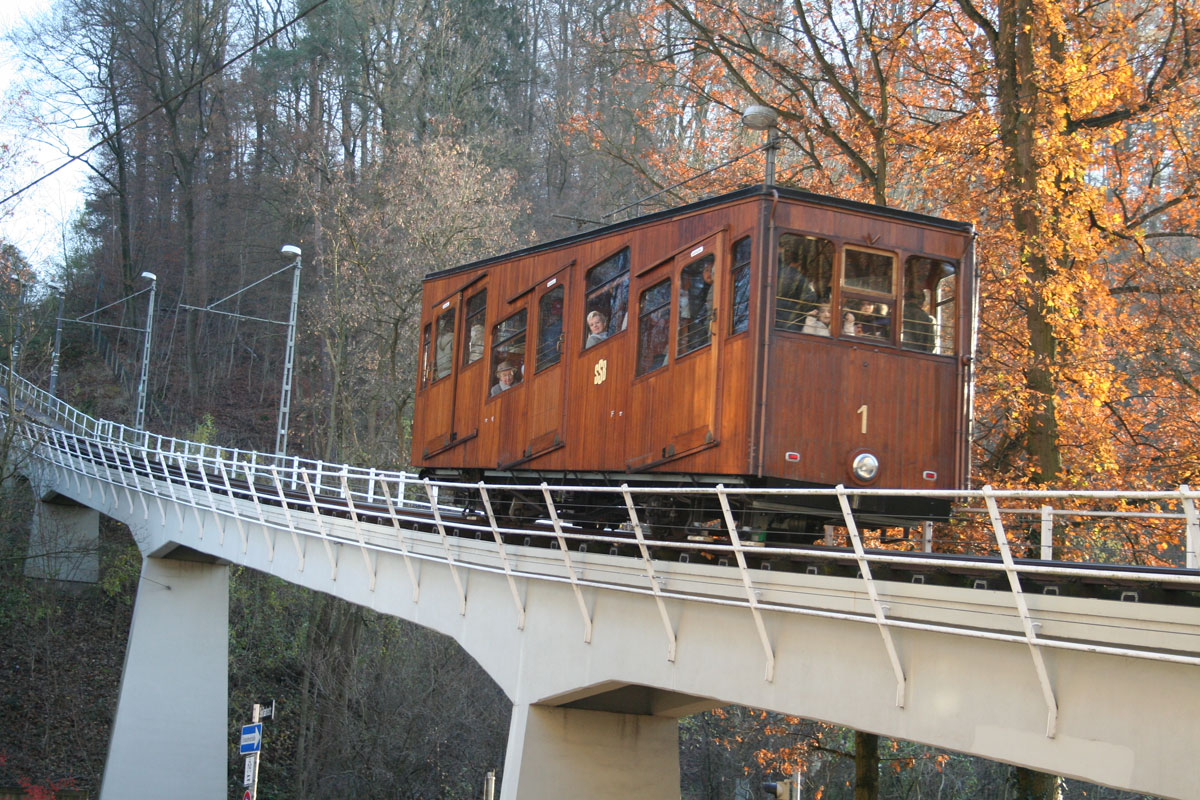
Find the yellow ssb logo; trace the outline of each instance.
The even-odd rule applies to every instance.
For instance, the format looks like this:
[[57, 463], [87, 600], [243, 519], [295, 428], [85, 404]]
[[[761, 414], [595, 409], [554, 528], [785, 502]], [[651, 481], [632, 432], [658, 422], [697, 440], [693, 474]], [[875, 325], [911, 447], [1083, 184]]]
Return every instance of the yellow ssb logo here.
[[601, 359], [596, 364], [594, 368], [594, 384], [597, 385], [601, 384], [606, 381], [607, 363], [606, 359]]

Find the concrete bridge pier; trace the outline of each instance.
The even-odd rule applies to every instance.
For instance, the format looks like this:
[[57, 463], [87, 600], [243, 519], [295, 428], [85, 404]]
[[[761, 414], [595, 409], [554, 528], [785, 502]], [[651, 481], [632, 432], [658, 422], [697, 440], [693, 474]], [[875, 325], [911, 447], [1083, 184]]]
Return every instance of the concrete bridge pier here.
[[209, 558], [206, 562], [144, 557], [134, 609], [117, 711], [100, 793], [101, 800], [121, 800], [138, 797], [208, 800], [228, 795], [228, 567]]
[[47, 498], [39, 499], [35, 489], [27, 557], [25, 563], [25, 574], [32, 578], [95, 584], [99, 577], [99, 512], [62, 495], [53, 494]]
[[588, 800], [611, 800], [680, 798], [678, 722], [676, 718], [518, 703], [513, 710], [500, 800], [550, 800], [566, 796]]

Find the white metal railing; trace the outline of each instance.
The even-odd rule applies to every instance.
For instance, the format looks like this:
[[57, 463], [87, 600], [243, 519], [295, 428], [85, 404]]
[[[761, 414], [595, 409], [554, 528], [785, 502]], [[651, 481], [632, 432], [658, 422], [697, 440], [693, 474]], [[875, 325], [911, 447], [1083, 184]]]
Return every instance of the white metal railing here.
[[[153, 502], [163, 517], [191, 515], [199, 538], [216, 523], [222, 546], [235, 529], [245, 554], [251, 536], [260, 530], [273, 560], [276, 547], [294, 547], [301, 571], [305, 565], [304, 539], [319, 540], [334, 578], [341, 546], [359, 550], [373, 591], [381, 554], [403, 558], [416, 600], [419, 595], [418, 561], [439, 561], [450, 569], [465, 614], [467, 585], [460, 572], [474, 569], [506, 576], [521, 628], [525, 617], [518, 580], [556, 581], [571, 586], [588, 640], [592, 621], [582, 590], [597, 587], [646, 595], [657, 604], [668, 642], [668, 659], [675, 659], [676, 636], [664, 603], [673, 600], [740, 606], [750, 611], [765, 655], [765, 679], [773, 679], [774, 655], [762, 618], [764, 612], [803, 614], [877, 625], [897, 679], [897, 703], [904, 703], [905, 677], [891, 637], [896, 629], [932, 630], [1021, 643], [1029, 646], [1048, 707], [1047, 735], [1053, 735], [1057, 711], [1041, 652], [1046, 648], [1086, 650], [1200, 665], [1200, 649], [1176, 647], [1160, 652], [1047, 637], [1025, 597], [1030, 582], [1110, 581], [1141, 588], [1199, 592], [1197, 493], [1187, 487], [1157, 492], [979, 490], [958, 492], [845, 489], [752, 489], [739, 486], [693, 487], [513, 485], [430, 481], [409, 473], [262, 454], [166, 437], [91, 418], [12, 374], [0, 374], [9, 387], [0, 422], [15, 432], [27, 456], [57, 471], [59, 479], [115, 515], [147, 515]], [[1008, 590], [1013, 624], [989, 629], [918, 622], [889, 613], [877, 573], [891, 571], [905, 577], [966, 571], [983, 579], [985, 588]], [[779, 588], [778, 572], [790, 569], [851, 578], [860, 584], [871, 613], [828, 610]], [[873, 526], [855, 509], [875, 496], [952, 500], [952, 518], [902, 529]], [[688, 528], [663, 526], [655, 505], [675, 496], [712, 510], [708, 520], [694, 515]], [[688, 590], [668, 589], [663, 576], [673, 562], [716, 566], [711, 579]], [[824, 531], [788, 531], [788, 503], [829, 509]], [[575, 563], [579, 553], [626, 556], [601, 569], [589, 555], [587, 573]], [[463, 550], [473, 537], [486, 554]]]
[[[635, 496], [712, 496], [714, 509], [731, 498], [737, 505], [775, 501], [825, 503], [845, 519], [825, 530], [822, 542], [853, 549], [856, 539], [871, 550], [873, 560], [911, 566], [918, 564], [906, 552], [1000, 556], [1000, 541], [991, 538], [994, 513], [1007, 521], [1002, 537], [1024, 557], [1063, 563], [1053, 566], [1026, 564], [1020, 570], [1027, 573], [1084, 574], [1069, 565], [1078, 562], [1196, 568], [1200, 525], [1196, 502], [1200, 494], [1186, 486], [1170, 491], [1059, 491], [997, 490], [959, 491], [868, 489], [775, 489], [664, 487], [561, 486], [532, 484], [489, 487], [510, 496], [518, 493], [527, 505], [536, 497], [543, 507], [523, 513], [526, 523], [544, 522], [545, 532], [509, 529], [536, 537], [556, 535], [563, 540], [620, 543], [644, 524], [633, 512]], [[474, 504], [480, 519], [491, 500], [484, 485], [422, 481], [408, 471], [365, 468], [238, 449], [168, 437], [90, 417], [0, 366], [0, 380], [6, 381], [13, 398], [5, 407], [6, 420], [13, 410], [29, 432], [27, 439], [61, 451], [95, 449], [97, 458], [112, 471], [108, 479], [124, 488], [129, 481], [114, 459], [136, 462], [143, 472], [172, 473], [185, 495], [171, 500], [196, 505], [195, 491], [226, 491], [240, 482], [255, 500], [264, 492], [276, 504], [284, 494], [309, 494], [316, 513], [352, 514], [359, 508], [425, 509], [438, 493], [454, 495], [446, 510]], [[953, 500], [956, 510], [952, 520], [904, 530], [874, 529], [854, 519], [856, 501], [874, 496]], [[596, 498], [596, 505], [616, 501], [628, 506], [629, 516], [606, 535], [587, 535], [580, 529], [553, 530], [558, 515], [551, 498], [565, 492]], [[711, 526], [725, 542], [653, 542], [658, 547], [715, 552], [785, 553], [787, 549], [754, 547], [766, 531], [748, 529], [743, 521], [727, 532], [733, 517], [714, 511]], [[758, 521], [768, 528], [792, 511], [759, 513]], [[1172, 576], [1155, 571], [1153, 580], [1171, 582]], [[727, 540], [746, 538], [741, 548]], [[943, 565], [965, 566], [950, 558]], [[1193, 578], [1182, 572], [1177, 578], [1188, 582]], [[875, 531], [856, 534], [856, 527]], [[996, 565], [978, 564], [984, 571]], [[194, 480], [184, 480], [190, 469]]]

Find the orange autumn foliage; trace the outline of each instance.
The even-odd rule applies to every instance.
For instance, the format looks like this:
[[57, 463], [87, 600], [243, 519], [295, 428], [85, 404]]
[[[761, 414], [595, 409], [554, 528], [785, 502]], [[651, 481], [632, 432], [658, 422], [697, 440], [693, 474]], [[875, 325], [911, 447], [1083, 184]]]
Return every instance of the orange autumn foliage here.
[[[648, 187], [666, 187], [761, 144], [761, 134], [741, 129], [738, 111], [751, 103], [769, 104], [781, 114], [780, 182], [818, 191], [976, 222], [982, 297], [976, 372], [975, 480], [997, 485], [1096, 488], [1161, 488], [1200, 481], [1200, 253], [1196, 245], [1200, 204], [1200, 160], [1191, 135], [1200, 123], [1200, 2], [1189, 0], [1167, 5], [1147, 0], [1095, 4], [1016, 0], [979, 6], [968, 0], [919, 1], [833, 0], [805, 3], [641, 0], [606, 33], [611, 43], [641, 56], [604, 87], [609, 96], [622, 96], [637, 125], [637, 135], [620, 135], [596, 114], [571, 120], [573, 130], [642, 171]], [[761, 181], [761, 152], [663, 195], [666, 203]]]

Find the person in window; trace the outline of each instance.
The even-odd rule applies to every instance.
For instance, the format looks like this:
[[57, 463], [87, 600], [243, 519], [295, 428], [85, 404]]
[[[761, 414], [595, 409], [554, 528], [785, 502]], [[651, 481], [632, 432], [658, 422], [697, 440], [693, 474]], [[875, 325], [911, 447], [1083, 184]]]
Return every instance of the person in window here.
[[589, 333], [585, 344], [585, 348], [589, 348], [608, 337], [608, 319], [603, 313], [594, 310], [586, 316]]
[[818, 291], [808, 276], [803, 271], [803, 266], [799, 254], [791, 253], [780, 271], [777, 303], [778, 307], [777, 313], [779, 326], [792, 331], [801, 327], [804, 317], [816, 308], [820, 299]]
[[802, 332], [806, 334], [829, 337], [831, 334], [830, 329], [830, 325], [832, 321], [832, 313], [830, 304], [824, 303], [807, 316], [806, 315], [804, 326]]
[[506, 360], [500, 363], [496, 370], [497, 383], [491, 388], [490, 395], [495, 396], [511, 388], [514, 384], [516, 372], [513, 364]]
[[926, 352], [933, 352], [935, 340], [934, 331], [934, 319], [923, 307], [923, 291], [917, 288], [909, 291], [904, 300], [902, 327], [902, 342], [908, 347]]
[[859, 319], [859, 335], [885, 339], [889, 338], [889, 331], [888, 308], [886, 304], [876, 303], [866, 300], [862, 300], [857, 303], [857, 315]]
[[435, 372], [435, 380], [442, 378], [449, 374], [452, 368], [453, 336], [453, 328], [444, 326], [439, 332], [436, 343]]
[[484, 326], [480, 323], [476, 323], [471, 326], [469, 333], [468, 354], [468, 363], [472, 363], [482, 357], [484, 349]]
[[857, 321], [855, 314], [849, 311], [845, 311], [843, 318], [843, 323], [842, 334], [852, 336], [862, 336], [861, 326]]

